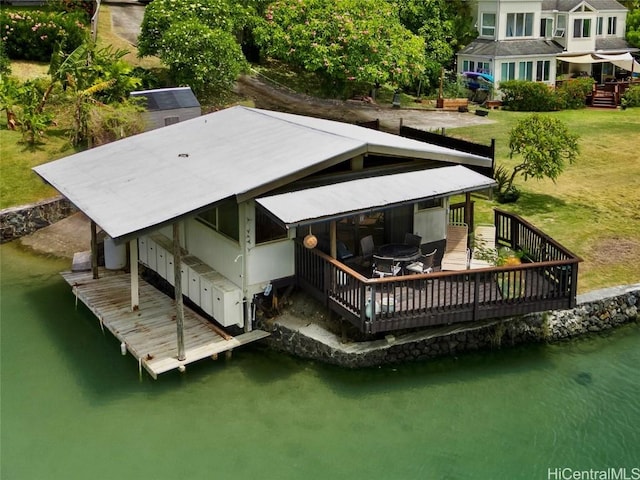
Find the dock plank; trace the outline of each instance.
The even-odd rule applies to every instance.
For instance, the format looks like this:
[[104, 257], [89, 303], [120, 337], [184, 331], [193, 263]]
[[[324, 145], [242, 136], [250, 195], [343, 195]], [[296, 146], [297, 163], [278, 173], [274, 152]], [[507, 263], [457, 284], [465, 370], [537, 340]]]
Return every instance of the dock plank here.
[[102, 326], [114, 335], [140, 363], [155, 380], [159, 374], [176, 369], [180, 369], [189, 364], [264, 338], [270, 334], [261, 330], [254, 330], [234, 337], [185, 306], [184, 322], [185, 360], [181, 361], [177, 360], [177, 338], [174, 300], [139, 278], [139, 309], [131, 312], [130, 301], [130, 278], [128, 274], [112, 272], [101, 270], [99, 279], [93, 279], [91, 272], [63, 272], [62, 276], [71, 286], [74, 294], [100, 321]]

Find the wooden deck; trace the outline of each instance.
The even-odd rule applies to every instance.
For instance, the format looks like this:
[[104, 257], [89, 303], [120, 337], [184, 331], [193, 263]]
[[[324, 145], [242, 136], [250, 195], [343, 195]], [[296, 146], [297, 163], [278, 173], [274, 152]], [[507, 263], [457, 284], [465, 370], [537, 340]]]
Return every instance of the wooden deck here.
[[174, 303], [172, 299], [143, 280], [139, 279], [139, 311], [131, 312], [130, 275], [122, 272], [112, 272], [100, 270], [100, 279], [93, 280], [91, 272], [63, 272], [62, 276], [72, 286], [74, 295], [86, 305], [98, 318], [102, 328], [106, 327], [126, 348], [138, 361], [141, 370], [143, 366], [155, 380], [159, 374], [176, 369], [182, 369], [188, 364], [207, 358], [216, 358], [219, 353], [228, 352], [237, 347], [268, 336], [267, 332], [256, 330], [233, 337], [185, 306], [184, 311], [184, 339], [186, 359], [182, 361], [177, 360], [177, 339]]

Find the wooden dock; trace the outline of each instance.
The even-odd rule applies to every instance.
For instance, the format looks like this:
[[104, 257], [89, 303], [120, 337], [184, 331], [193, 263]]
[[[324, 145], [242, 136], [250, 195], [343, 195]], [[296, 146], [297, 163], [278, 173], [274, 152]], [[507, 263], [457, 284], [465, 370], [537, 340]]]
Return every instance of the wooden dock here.
[[229, 352], [236, 347], [267, 337], [268, 333], [261, 330], [255, 330], [234, 337], [226, 334], [223, 330], [185, 306], [184, 311], [184, 341], [186, 358], [182, 361], [177, 360], [177, 339], [174, 302], [171, 298], [143, 280], [139, 279], [139, 310], [131, 311], [130, 275], [122, 272], [109, 272], [101, 269], [99, 279], [92, 279], [92, 272], [63, 272], [62, 276], [72, 287], [74, 295], [80, 300], [97, 316], [102, 328], [106, 327], [138, 361], [140, 372], [143, 366], [155, 380], [159, 374], [176, 369], [183, 370], [186, 365], [206, 358], [217, 358], [218, 353]]

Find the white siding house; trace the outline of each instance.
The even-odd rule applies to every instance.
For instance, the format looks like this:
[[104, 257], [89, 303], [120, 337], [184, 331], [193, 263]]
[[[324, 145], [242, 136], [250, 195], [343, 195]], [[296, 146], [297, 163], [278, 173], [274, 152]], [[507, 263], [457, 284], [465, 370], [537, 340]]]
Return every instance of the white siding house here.
[[[466, 71], [489, 73], [495, 78], [495, 88], [504, 80], [530, 80], [555, 85], [556, 80], [582, 75], [593, 76], [599, 84], [616, 76], [625, 77], [638, 70], [639, 64], [631, 59], [630, 53], [638, 52], [637, 48], [630, 47], [624, 39], [627, 9], [616, 0], [479, 0], [477, 4], [476, 21], [479, 37], [457, 54], [459, 74]], [[587, 59], [583, 55], [594, 55]]]

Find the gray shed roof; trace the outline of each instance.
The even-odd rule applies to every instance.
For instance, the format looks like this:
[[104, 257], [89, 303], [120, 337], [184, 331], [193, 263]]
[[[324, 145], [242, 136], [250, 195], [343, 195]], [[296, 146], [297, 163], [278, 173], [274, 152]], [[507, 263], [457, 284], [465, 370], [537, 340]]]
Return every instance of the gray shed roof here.
[[415, 171], [379, 177], [362, 178], [346, 182], [259, 198], [255, 200], [272, 213], [288, 226], [300, 226], [322, 219], [327, 219], [379, 209], [428, 198], [439, 197], [484, 189], [496, 185], [494, 180], [460, 165]]
[[136, 97], [145, 97], [148, 111], [172, 110], [182, 108], [200, 107], [199, 103], [190, 87], [176, 87], [174, 88], [168, 88], [131, 92], [129, 96]]
[[204, 209], [226, 198], [234, 196], [240, 201], [258, 196], [360, 154], [377, 154], [452, 162], [491, 167], [490, 159], [344, 123], [242, 107], [234, 107], [130, 137], [35, 167], [35, 171], [115, 239], [125, 240], [144, 230], [170, 223], [178, 218]]
[[541, 56], [547, 55], [552, 56], [562, 52], [564, 47], [551, 40], [538, 39], [528, 40], [507, 40], [498, 42], [486, 39], [476, 39], [460, 51], [457, 55], [475, 55], [493, 58], [506, 57]]
[[561, 12], [569, 12], [584, 2], [598, 11], [626, 10], [626, 8], [616, 0], [543, 0], [542, 5], [542, 11], [550, 11], [557, 10]]
[[630, 46], [623, 38], [615, 37], [603, 37], [599, 38], [596, 38], [596, 52], [636, 52], [640, 50], [640, 49]]

